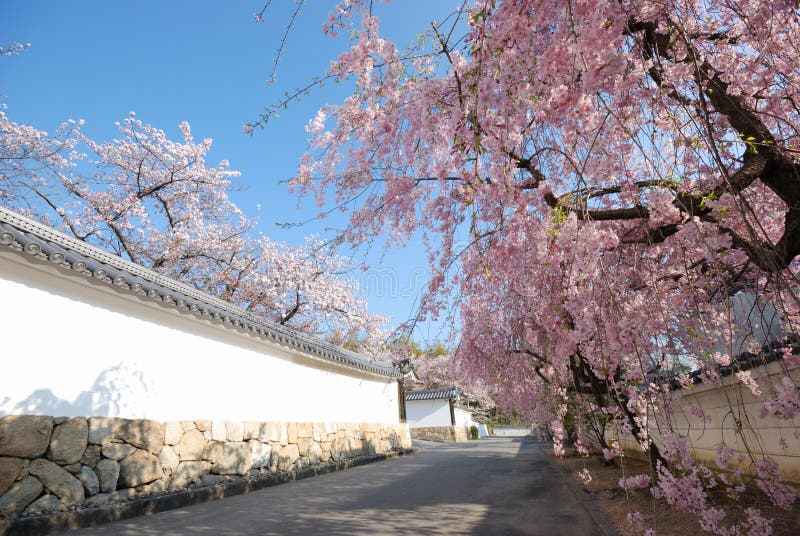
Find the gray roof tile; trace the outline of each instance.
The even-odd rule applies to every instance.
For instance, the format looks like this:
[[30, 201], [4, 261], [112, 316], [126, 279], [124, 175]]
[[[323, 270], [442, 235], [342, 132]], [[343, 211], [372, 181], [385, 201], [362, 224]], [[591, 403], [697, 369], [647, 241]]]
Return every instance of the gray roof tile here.
[[413, 390], [406, 391], [405, 396], [406, 401], [430, 400], [439, 399], [453, 399], [458, 397], [458, 391], [456, 387], [451, 386], [451, 387], [439, 389]]

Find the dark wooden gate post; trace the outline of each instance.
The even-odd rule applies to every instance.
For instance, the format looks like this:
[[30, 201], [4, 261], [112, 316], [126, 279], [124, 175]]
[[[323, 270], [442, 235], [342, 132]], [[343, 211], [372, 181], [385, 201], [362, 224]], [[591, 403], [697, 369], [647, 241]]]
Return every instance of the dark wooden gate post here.
[[405, 396], [404, 381], [401, 377], [398, 381], [398, 399], [399, 417], [400, 423], [407, 423], [406, 409]]

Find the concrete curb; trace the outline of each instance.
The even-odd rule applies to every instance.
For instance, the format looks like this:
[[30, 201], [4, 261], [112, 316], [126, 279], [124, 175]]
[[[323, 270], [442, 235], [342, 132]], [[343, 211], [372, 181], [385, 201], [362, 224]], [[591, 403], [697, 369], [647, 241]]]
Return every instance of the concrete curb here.
[[243, 478], [214, 486], [201, 487], [153, 496], [134, 499], [123, 503], [102, 507], [80, 509], [40, 516], [18, 517], [5, 524], [0, 521], [0, 536], [42, 535], [95, 526], [140, 516], [154, 514], [164, 511], [216, 500], [319, 475], [345, 470], [375, 462], [382, 461], [418, 452], [417, 447], [383, 454], [359, 457], [344, 461], [311, 467], [295, 472], [276, 472], [257, 478]]

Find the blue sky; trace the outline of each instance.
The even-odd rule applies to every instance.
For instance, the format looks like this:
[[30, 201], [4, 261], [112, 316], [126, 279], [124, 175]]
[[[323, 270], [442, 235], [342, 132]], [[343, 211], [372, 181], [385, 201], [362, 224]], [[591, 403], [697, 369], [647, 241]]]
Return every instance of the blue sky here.
[[[196, 139], [210, 137], [215, 141], [208, 161], [230, 160], [232, 168], [242, 172], [239, 182], [244, 188], [232, 197], [248, 215], [259, 214], [261, 233], [297, 245], [307, 235], [330, 236], [329, 228], [343, 220], [327, 220], [289, 229], [278, 227], [275, 223], [304, 221], [319, 212], [311, 199], [299, 200], [280, 181], [292, 176], [299, 158], [307, 146], [304, 126], [322, 104], [340, 102], [347, 94], [347, 86], [332, 84], [303, 99], [250, 138], [242, 134], [242, 124], [255, 120], [265, 105], [278, 101], [287, 90], [303, 85], [314, 76], [324, 73], [331, 60], [348, 45], [344, 37], [335, 40], [321, 34], [321, 26], [335, 2], [310, 1], [289, 36], [274, 85], [267, 84], [276, 50], [296, 2], [289, 0], [274, 0], [259, 25], [251, 14], [262, 9], [263, 1], [224, 2], [204, 0], [73, 1], [3, 0], [0, 6], [0, 45], [16, 41], [32, 44], [23, 54], [0, 59], [0, 93], [10, 119], [52, 132], [65, 119], [85, 119], [84, 133], [100, 142], [116, 135], [115, 124], [133, 110], [139, 119], [167, 131], [171, 138], [179, 138], [178, 123], [189, 121]], [[401, 251], [392, 251], [382, 258], [372, 252], [367, 259], [374, 270], [358, 275], [372, 312], [392, 316], [397, 323], [409, 317], [427, 273], [424, 252], [414, 244]], [[435, 21], [453, 9], [455, 0], [397, 0], [390, 5], [376, 4], [375, 13], [382, 19], [382, 32], [404, 46]], [[416, 338], [422, 340], [439, 338], [439, 324], [420, 325]]]

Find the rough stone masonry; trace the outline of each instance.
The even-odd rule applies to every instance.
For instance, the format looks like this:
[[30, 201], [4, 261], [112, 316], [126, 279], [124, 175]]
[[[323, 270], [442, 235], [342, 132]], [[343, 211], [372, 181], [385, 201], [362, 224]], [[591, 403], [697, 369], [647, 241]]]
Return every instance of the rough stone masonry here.
[[0, 418], [0, 518], [10, 519], [20, 515], [33, 515], [82, 507], [96, 507], [199, 485], [213, 485], [231, 478], [254, 477], [277, 471], [297, 471], [316, 465], [410, 448], [408, 429], [405, 425], [349, 423], [297, 423], [194, 420], [167, 422], [100, 417], [75, 418], [23, 415], [11, 415]]

